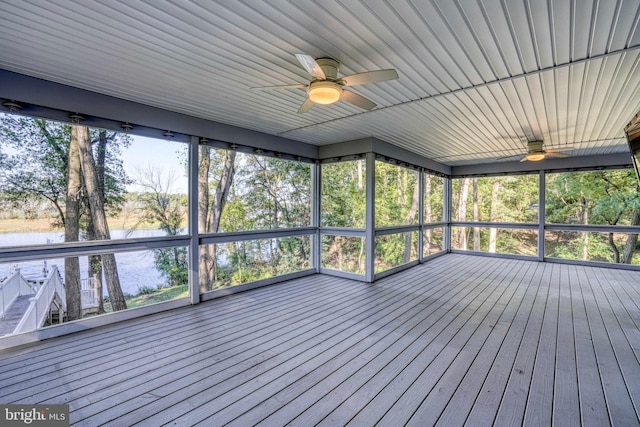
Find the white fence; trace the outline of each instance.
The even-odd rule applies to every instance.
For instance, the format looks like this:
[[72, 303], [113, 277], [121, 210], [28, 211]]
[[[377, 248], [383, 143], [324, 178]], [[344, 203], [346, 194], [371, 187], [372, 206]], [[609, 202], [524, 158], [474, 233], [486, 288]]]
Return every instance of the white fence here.
[[81, 305], [83, 309], [95, 308], [99, 306], [98, 293], [96, 286], [96, 276], [85, 279], [81, 279]]
[[21, 274], [19, 269], [16, 269], [11, 276], [0, 283], [0, 318], [4, 317], [6, 311], [18, 296], [35, 293], [35, 291]]
[[56, 266], [53, 266], [49, 274], [43, 282], [35, 296], [30, 299], [30, 305], [13, 333], [18, 333], [39, 328], [43, 325], [49, 314], [50, 308], [57, 292], [63, 310], [66, 310], [66, 294], [60, 274]]

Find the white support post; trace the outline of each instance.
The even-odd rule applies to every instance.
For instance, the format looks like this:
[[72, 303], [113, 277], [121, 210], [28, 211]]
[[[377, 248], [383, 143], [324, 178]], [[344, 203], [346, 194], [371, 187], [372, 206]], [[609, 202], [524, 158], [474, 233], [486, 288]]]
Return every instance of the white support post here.
[[545, 242], [546, 202], [546, 176], [544, 170], [539, 170], [539, 183], [538, 196], [538, 261], [544, 261]]
[[200, 302], [199, 278], [199, 241], [198, 218], [198, 177], [199, 155], [199, 138], [193, 135], [190, 141], [188, 155], [189, 160], [188, 165], [188, 186], [189, 190], [188, 207], [188, 219], [190, 239], [188, 264], [189, 268], [189, 292], [191, 304], [196, 304]]
[[322, 249], [320, 229], [321, 207], [321, 165], [319, 161], [316, 161], [311, 167], [311, 226], [316, 228], [316, 232], [312, 235], [311, 250], [311, 268], [315, 269], [316, 273], [320, 273], [321, 263]]
[[424, 170], [419, 168], [418, 177], [418, 181], [417, 183], [419, 191], [418, 218], [418, 223], [420, 227], [418, 231], [418, 259], [421, 264], [423, 260], [424, 247], [423, 249], [424, 242], [423, 235], [424, 237]]
[[375, 153], [370, 152], [365, 155], [366, 163], [366, 195], [365, 252], [365, 281], [371, 284], [374, 280], [375, 270]]
[[444, 236], [444, 250], [447, 252], [451, 252], [451, 214], [452, 192], [452, 182], [451, 177], [445, 177], [443, 184], [444, 189], [443, 200], [443, 219], [446, 224], [443, 231]]

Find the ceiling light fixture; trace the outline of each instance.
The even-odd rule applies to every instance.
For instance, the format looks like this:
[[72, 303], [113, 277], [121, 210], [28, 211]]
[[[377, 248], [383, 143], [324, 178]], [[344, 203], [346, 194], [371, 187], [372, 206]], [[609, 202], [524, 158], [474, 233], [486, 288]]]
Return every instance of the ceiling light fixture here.
[[343, 90], [341, 86], [338, 83], [330, 81], [316, 81], [311, 83], [308, 90], [307, 90], [309, 98], [315, 103], [320, 104], [331, 104], [337, 102], [341, 97]]
[[78, 125], [85, 120], [85, 117], [81, 115], [76, 112], [77, 113], [71, 114], [69, 115], [69, 119], [70, 117], [72, 123]]
[[13, 100], [9, 100], [11, 101], [4, 102], [2, 105], [7, 108], [10, 113], [17, 113], [24, 108], [23, 107], [23, 106]]
[[529, 161], [539, 161], [544, 159], [545, 158], [545, 154], [543, 153], [529, 153], [526, 155], [526, 159]]

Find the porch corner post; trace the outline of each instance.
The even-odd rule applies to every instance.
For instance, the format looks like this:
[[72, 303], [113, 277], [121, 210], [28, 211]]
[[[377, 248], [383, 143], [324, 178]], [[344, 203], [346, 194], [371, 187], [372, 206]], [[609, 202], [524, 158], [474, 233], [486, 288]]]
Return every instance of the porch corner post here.
[[190, 140], [188, 155], [188, 192], [189, 196], [188, 201], [188, 226], [190, 237], [189, 247], [188, 268], [189, 295], [191, 304], [198, 304], [200, 301], [199, 276], [199, 241], [198, 218], [198, 176], [199, 154], [199, 138], [193, 135]]
[[538, 244], [537, 255], [538, 261], [544, 261], [545, 243], [546, 202], [546, 177], [545, 170], [540, 170], [538, 178]]
[[418, 172], [418, 187], [419, 191], [418, 210], [418, 222], [419, 226], [418, 233], [418, 260], [421, 264], [423, 262], [424, 246], [423, 248], [424, 242], [424, 169], [420, 168]]
[[366, 209], [365, 218], [366, 216], [365, 229], [365, 281], [369, 283], [373, 283], [375, 276], [375, 153], [371, 152], [366, 153]]
[[321, 208], [321, 165], [319, 160], [316, 160], [311, 167], [311, 226], [316, 228], [312, 238], [312, 245], [311, 266], [318, 274], [320, 271], [322, 250], [320, 226]]
[[451, 252], [451, 228], [452, 192], [452, 180], [450, 176], [446, 176], [444, 179], [443, 210], [444, 222], [446, 223], [444, 231], [444, 250], [447, 252]]

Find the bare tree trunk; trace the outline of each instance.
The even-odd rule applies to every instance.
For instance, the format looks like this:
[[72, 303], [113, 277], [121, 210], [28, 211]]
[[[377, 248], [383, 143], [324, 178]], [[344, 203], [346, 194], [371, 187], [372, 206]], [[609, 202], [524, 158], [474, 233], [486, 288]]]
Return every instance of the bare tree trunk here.
[[[67, 184], [67, 190], [65, 208], [65, 242], [74, 242], [79, 240], [79, 222], [81, 195], [80, 196], [81, 184], [81, 171], [79, 145], [78, 140], [83, 136], [77, 126], [72, 126], [68, 157]], [[80, 270], [78, 257], [67, 257], [65, 260], [65, 285], [67, 312], [67, 316], [68, 320], [73, 320], [80, 319], [82, 315], [80, 284]]]
[[[479, 221], [479, 207], [478, 182], [478, 178], [473, 178], [473, 221], [475, 222]], [[473, 227], [473, 251], [480, 251], [480, 231], [479, 227]]]
[[211, 212], [209, 220], [209, 232], [217, 232], [219, 228], [222, 213], [233, 179], [235, 171], [234, 164], [236, 155], [236, 151], [228, 150], [225, 156], [224, 167], [219, 181], [217, 185], [213, 200], [211, 206]]
[[614, 233], [608, 233], [607, 238], [607, 242], [609, 246], [613, 253], [613, 262], [616, 263], [620, 263], [620, 253], [613, 239]]
[[357, 167], [358, 181], [357, 186], [357, 190], [362, 191], [364, 188], [364, 181], [363, 164], [363, 160], [358, 160], [356, 161]]
[[[468, 195], [469, 185], [470, 178], [464, 178], [461, 189], [461, 194], [459, 203], [458, 218], [459, 221], [466, 221], [466, 211]], [[465, 250], [467, 249], [467, 236], [465, 231], [461, 230], [459, 237], [459, 245], [460, 249]]]
[[[201, 145], [199, 153], [198, 180], [198, 231], [201, 233], [209, 232], [209, 223], [208, 219], [209, 213], [209, 193], [208, 177], [210, 169], [210, 156], [211, 148], [205, 145]], [[215, 245], [207, 245], [200, 247], [199, 264], [199, 284], [201, 292], [205, 292], [212, 289], [212, 285], [215, 279]]]
[[[88, 130], [85, 126], [77, 126], [82, 132], [78, 139], [82, 171], [91, 209], [91, 213], [96, 235], [98, 240], [109, 240], [110, 236], [104, 206], [104, 198], [100, 191], [98, 178], [95, 167]], [[123, 295], [118, 275], [116, 262], [114, 254], [106, 254], [101, 255], [107, 287], [113, 311], [118, 311], [126, 309], [126, 302]]]
[[398, 214], [397, 219], [399, 220], [401, 218], [402, 212], [402, 194], [401, 177], [402, 179], [401, 172], [401, 168], [397, 166], [396, 171], [396, 182], [397, 200]]
[[[95, 277], [95, 286], [98, 299], [98, 313], [104, 313], [103, 287], [102, 278], [102, 259], [100, 255], [90, 255], [88, 258], [88, 278]], [[85, 195], [84, 200], [85, 207], [88, 214], [87, 219], [87, 240], [97, 240], [95, 229], [92, 218], [90, 205], [88, 199]]]
[[[96, 151], [96, 159], [95, 166], [99, 192], [104, 201], [105, 195], [105, 176], [106, 150], [108, 141], [106, 131], [100, 131]], [[89, 280], [95, 276], [95, 282], [94, 284], [98, 298], [98, 313], [104, 313], [103, 282], [103, 274], [102, 259], [100, 255], [92, 255], [88, 257], [88, 274]], [[97, 238], [88, 195], [84, 196], [84, 204], [87, 214], [87, 224], [86, 231], [88, 240], [96, 240]]]
[[[424, 189], [424, 193], [426, 197], [424, 202], [425, 210], [423, 219], [424, 223], [429, 223], [432, 221], [431, 216], [432, 216], [431, 195], [431, 182], [432, 178], [430, 174], [425, 174], [426, 179]], [[431, 238], [432, 230], [428, 228], [425, 232], [425, 238], [423, 243], [427, 249], [427, 255], [429, 255], [431, 251]]]
[[[199, 223], [201, 219], [208, 220], [206, 224], [206, 232], [213, 233], [218, 233], [221, 217], [233, 179], [235, 171], [234, 165], [236, 156], [236, 151], [228, 150], [225, 155], [223, 169], [212, 200], [211, 201], [208, 193], [205, 201], [204, 195], [199, 199], [199, 203], [210, 202], [207, 207], [208, 214], [203, 219], [200, 212]], [[204, 270], [200, 270], [201, 279], [200, 284], [204, 291], [211, 290], [215, 281], [216, 276], [215, 265], [215, 245], [209, 245], [206, 250], [202, 252], [200, 263], [202, 267], [204, 263]], [[208, 152], [206, 156], [202, 156], [200, 160], [199, 183], [202, 179], [206, 182], [205, 187], [208, 187], [208, 170], [210, 166], [210, 160]]]
[[[404, 221], [405, 224], [413, 224], [415, 216], [417, 212], [419, 205], [419, 187], [417, 181], [414, 186], [414, 190], [412, 199], [412, 203]], [[412, 233], [405, 233], [404, 263], [409, 262], [411, 254], [411, 248], [412, 250], [411, 241]]]
[[[496, 178], [493, 183], [490, 213], [490, 222], [495, 222], [497, 217], [497, 203], [498, 195], [500, 187], [500, 181]], [[489, 253], [496, 253], [497, 233], [497, 228], [491, 227], [489, 235]]]
[[[634, 255], [638, 239], [638, 234], [629, 234], [626, 241], [622, 257], [620, 263], [631, 264], [633, 256]], [[640, 214], [638, 210], [634, 209], [632, 218], [631, 225], [640, 225]]]
[[[586, 261], [588, 258], [589, 233], [585, 231], [583, 234], [582, 255], [582, 259]], [[589, 223], [589, 209], [588, 202], [583, 199], [583, 224], [588, 225]], [[616, 250], [617, 252], [617, 247]]]

